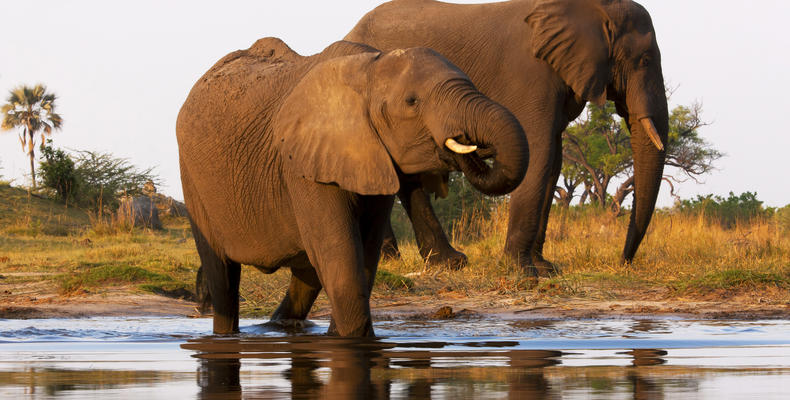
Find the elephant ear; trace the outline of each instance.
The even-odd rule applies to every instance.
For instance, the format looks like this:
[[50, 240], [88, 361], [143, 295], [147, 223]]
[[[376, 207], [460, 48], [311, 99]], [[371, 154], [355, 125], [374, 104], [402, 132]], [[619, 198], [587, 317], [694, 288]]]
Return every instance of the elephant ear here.
[[601, 105], [606, 101], [606, 88], [610, 80], [610, 70], [614, 29], [614, 24], [600, 5], [588, 0], [545, 0], [539, 1], [525, 20], [532, 29], [532, 50], [534, 56], [549, 63], [552, 67], [577, 95], [584, 99], [589, 100]]
[[355, 55], [334, 58], [317, 65], [306, 74], [284, 101], [274, 122], [274, 142], [287, 170], [306, 179], [325, 184], [335, 184], [346, 190], [365, 195], [395, 194], [399, 189], [399, 181], [391, 157], [371, 125], [368, 114], [365, 87], [370, 64], [378, 57], [378, 53], [363, 53]]

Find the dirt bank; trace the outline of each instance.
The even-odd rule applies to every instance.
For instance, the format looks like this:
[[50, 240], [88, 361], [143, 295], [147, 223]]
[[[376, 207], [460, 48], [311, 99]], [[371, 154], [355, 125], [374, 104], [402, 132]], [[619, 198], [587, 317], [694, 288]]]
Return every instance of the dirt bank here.
[[[375, 295], [371, 303], [375, 319], [421, 319], [472, 318], [496, 316], [507, 319], [569, 318], [576, 319], [632, 317], [674, 317], [688, 319], [790, 319], [790, 304], [764, 301], [757, 295], [720, 296], [709, 299], [672, 299], [628, 298], [608, 300], [593, 300], [585, 298], [535, 296], [531, 298], [497, 295], [493, 293], [467, 296], [450, 292], [431, 296], [415, 296], [396, 294]], [[15, 319], [48, 318], [75, 318], [93, 316], [136, 316], [145, 315], [166, 316], [200, 316], [194, 302], [141, 292], [126, 287], [106, 288], [99, 293], [85, 293], [78, 295], [62, 296], [47, 290], [45, 286], [31, 287], [0, 284], [0, 318]], [[319, 302], [310, 315], [313, 319], [329, 319], [330, 309], [326, 302]], [[443, 307], [450, 307], [437, 313]]]

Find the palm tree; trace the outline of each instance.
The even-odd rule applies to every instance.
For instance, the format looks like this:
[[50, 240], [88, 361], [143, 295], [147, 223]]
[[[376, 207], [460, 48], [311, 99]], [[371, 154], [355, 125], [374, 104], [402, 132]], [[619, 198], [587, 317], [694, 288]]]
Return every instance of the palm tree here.
[[62, 117], [54, 111], [56, 96], [51, 93], [47, 93], [45, 85], [38, 84], [33, 87], [22, 85], [10, 91], [7, 103], [2, 106], [2, 130], [10, 130], [20, 127], [22, 131], [19, 136], [23, 151], [27, 151], [30, 161], [33, 190], [36, 186], [35, 165], [35, 135], [41, 131], [41, 143], [43, 147], [45, 136], [51, 135], [52, 131], [60, 128], [62, 124]]

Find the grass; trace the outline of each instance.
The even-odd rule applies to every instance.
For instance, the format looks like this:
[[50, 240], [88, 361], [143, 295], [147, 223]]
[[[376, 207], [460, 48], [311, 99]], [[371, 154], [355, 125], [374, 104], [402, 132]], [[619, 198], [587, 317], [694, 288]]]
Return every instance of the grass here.
[[[578, 297], [594, 300], [688, 297], [705, 297], [714, 294], [724, 298], [746, 292], [769, 292], [774, 301], [790, 303], [790, 240], [785, 226], [769, 219], [740, 224], [728, 229], [699, 217], [661, 212], [656, 213], [632, 266], [621, 265], [619, 259], [627, 230], [628, 216], [613, 218], [605, 213], [553, 210], [543, 254], [561, 269], [561, 275], [539, 280], [530, 277], [501, 258], [506, 233], [508, 206], [503, 204], [493, 211], [489, 219], [478, 218], [460, 222], [453, 231], [453, 244], [469, 256], [470, 264], [459, 272], [424, 264], [413, 242], [401, 243], [402, 259], [380, 262], [373, 300], [430, 296], [509, 298], [518, 300], [533, 296], [559, 300], [568, 297]], [[3, 284], [47, 283], [63, 296], [97, 293], [116, 287], [190, 299], [199, 262], [186, 218], [162, 217], [165, 230], [153, 231], [117, 225], [91, 216], [85, 211], [29, 195], [24, 190], [0, 185], [0, 274]], [[241, 306], [244, 315], [270, 315], [282, 298], [291, 275], [286, 268], [268, 275], [246, 266], [242, 271]], [[323, 292], [318, 301], [319, 306], [327, 306], [328, 302]]]

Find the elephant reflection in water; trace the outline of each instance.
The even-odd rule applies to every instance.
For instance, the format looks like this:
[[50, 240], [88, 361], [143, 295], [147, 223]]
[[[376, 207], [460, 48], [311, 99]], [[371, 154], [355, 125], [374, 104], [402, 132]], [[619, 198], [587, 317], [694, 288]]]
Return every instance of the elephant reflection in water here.
[[[215, 342], [185, 345], [185, 348], [207, 352], [197, 355], [201, 360], [198, 376], [201, 398], [239, 399], [244, 398], [333, 398], [386, 399], [392, 397], [430, 399], [435, 393], [448, 394], [464, 398], [496, 393], [507, 394], [508, 398], [531, 399], [549, 399], [564, 397], [563, 383], [571, 383], [570, 390], [594, 390], [594, 381], [585, 373], [597, 371], [569, 367], [551, 370], [554, 377], [551, 381], [545, 375], [547, 368], [560, 365], [561, 352], [525, 350], [497, 351], [435, 351], [447, 346], [438, 343], [429, 350], [407, 350], [415, 344], [399, 344], [376, 341], [314, 340], [314, 338], [290, 338], [283, 341], [266, 340], [250, 344], [243, 341], [223, 342], [218, 348]], [[602, 378], [611, 381], [611, 386], [632, 391], [634, 399], [664, 399], [664, 382], [650, 377], [644, 367], [664, 364], [667, 351], [655, 349], [636, 349], [621, 353], [633, 356], [632, 367], [628, 367], [625, 374], [615, 378]], [[251, 360], [253, 364], [261, 360], [283, 361], [283, 354], [289, 354], [290, 367], [281, 375], [291, 386], [281, 388], [261, 387], [261, 381], [254, 382], [243, 391], [240, 378], [243, 357]], [[487, 357], [506, 358], [506, 366], [470, 366], [471, 359], [477, 362]], [[321, 378], [324, 367], [329, 369], [329, 380]], [[389, 351], [397, 346], [399, 351]], [[486, 383], [482, 387], [474, 383]]]
[[[368, 399], [389, 398], [390, 380], [371, 380], [371, 370], [388, 368], [388, 361], [369, 349], [356, 346], [328, 346], [324, 343], [313, 345], [301, 343], [302, 350], [293, 350], [291, 358], [291, 367], [282, 374], [291, 384], [291, 394], [292, 398]], [[243, 393], [240, 382], [241, 359], [248, 356], [241, 353], [223, 353], [220, 358], [209, 353], [202, 355], [198, 372], [198, 383], [200, 387], [200, 398], [240, 399], [244, 397], [278, 397], [283, 394], [278, 390], [255, 390], [249, 393]], [[329, 366], [331, 373], [329, 382], [325, 384], [315, 375], [318, 368]], [[262, 353], [261, 358], [281, 358], [282, 354]]]
[[[243, 393], [240, 382], [241, 358], [266, 359], [282, 359], [283, 351], [290, 352], [290, 368], [282, 374], [290, 383], [290, 397], [295, 398], [336, 398], [385, 399], [391, 396], [414, 398], [431, 398], [432, 393], [449, 390], [463, 396], [480, 395], [480, 387], [466, 384], [479, 380], [478, 373], [482, 371], [489, 381], [507, 384], [504, 389], [511, 398], [552, 398], [551, 386], [543, 374], [543, 368], [559, 364], [557, 357], [562, 353], [554, 351], [467, 352], [447, 351], [386, 351], [398, 345], [376, 341], [351, 342], [335, 340], [302, 343], [297, 341], [260, 343], [251, 345], [240, 342], [222, 344], [230, 351], [219, 353], [206, 353], [197, 355], [201, 360], [198, 379], [201, 398], [279, 397], [288, 390], [252, 388]], [[492, 356], [507, 358], [508, 367], [435, 367], [436, 357], [445, 363], [449, 357], [464, 365], [466, 360]], [[330, 368], [330, 377], [326, 383], [317, 374], [322, 367]], [[217, 351], [210, 342], [208, 346], [188, 345], [183, 347], [197, 350], [201, 348]]]

